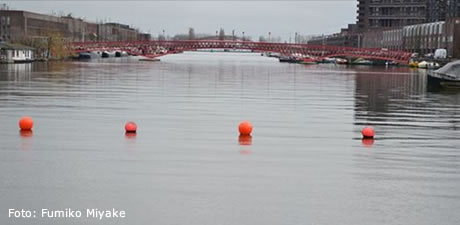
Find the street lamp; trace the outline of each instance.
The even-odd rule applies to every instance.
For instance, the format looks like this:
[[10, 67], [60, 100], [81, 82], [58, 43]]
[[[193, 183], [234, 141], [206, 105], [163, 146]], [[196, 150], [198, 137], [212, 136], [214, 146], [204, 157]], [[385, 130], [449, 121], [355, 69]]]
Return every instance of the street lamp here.
[[243, 36], [242, 39], [244, 42], [245, 40], [245, 32], [243, 30], [242, 35]]
[[271, 32], [268, 32], [269, 38], [268, 37], [268, 42], [271, 42]]
[[295, 32], [295, 40], [294, 41], [296, 45], [298, 41], [298, 34], [299, 33]]

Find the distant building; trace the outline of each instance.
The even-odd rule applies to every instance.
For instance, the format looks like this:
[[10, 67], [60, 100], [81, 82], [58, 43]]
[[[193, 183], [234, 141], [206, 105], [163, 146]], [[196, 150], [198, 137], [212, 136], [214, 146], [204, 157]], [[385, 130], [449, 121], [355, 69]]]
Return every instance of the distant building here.
[[446, 17], [449, 18], [456, 17], [460, 17], [460, 0], [448, 0], [448, 3], [446, 7]]
[[51, 36], [59, 35], [68, 41], [75, 42], [102, 41], [133, 41], [148, 38], [147, 34], [139, 35], [139, 31], [126, 25], [117, 23], [110, 23], [98, 24], [85, 21], [81, 19], [72, 17], [71, 15], [65, 16], [55, 16], [35, 13], [26, 11], [10, 10], [0, 10], [0, 41], [5, 41], [16, 42], [25, 39], [42, 39]]
[[355, 47], [359, 47], [360, 43], [360, 36], [357, 32], [357, 25], [355, 24], [350, 24], [349, 23], [348, 28], [343, 28], [340, 33], [338, 33], [330, 35], [314, 36], [310, 38], [307, 42], [308, 44], [315, 45], [329, 45], [334, 46]]
[[335, 34], [324, 36], [320, 36], [311, 38], [308, 42], [308, 44], [315, 45], [324, 45], [348, 47], [358, 47], [358, 41], [359, 36], [357, 35], [344, 34], [338, 33], [339, 34]]
[[137, 40], [144, 41], [148, 41], [152, 40], [152, 38], [151, 34], [147, 33], [138, 33], [138, 35]]
[[133, 41], [138, 40], [138, 33], [135, 29], [130, 27], [127, 25], [116, 23], [106, 23], [104, 24], [98, 24], [98, 40], [101, 41]]
[[372, 30], [361, 33], [362, 39], [361, 47], [368, 48], [386, 48], [392, 50], [402, 50], [422, 54], [433, 53], [437, 49], [442, 48], [447, 50], [449, 56], [455, 58], [460, 59], [460, 17], [450, 17], [445, 21], [410, 25], [398, 28]]
[[25, 62], [29, 62], [34, 60], [34, 55], [33, 48], [27, 46], [16, 44], [0, 43], [0, 63], [4, 63]]
[[427, 3], [427, 9], [428, 7], [427, 16], [427, 22], [431, 22], [446, 21], [448, 18], [453, 17], [460, 17], [460, 0], [428, 0]]
[[357, 24], [360, 30], [365, 30], [388, 27], [399, 27], [407, 25], [423, 23], [427, 21], [427, 0], [413, 0], [409, 1], [403, 0], [358, 0], [358, 20]]
[[55, 34], [59, 34], [71, 41], [80, 41], [91, 40], [90, 36], [95, 34], [95, 30], [92, 30], [88, 23], [80, 19], [68, 17], [59, 17], [23, 11], [9, 10], [0, 10], [0, 39], [3, 41], [17, 41], [26, 38], [40, 38]]

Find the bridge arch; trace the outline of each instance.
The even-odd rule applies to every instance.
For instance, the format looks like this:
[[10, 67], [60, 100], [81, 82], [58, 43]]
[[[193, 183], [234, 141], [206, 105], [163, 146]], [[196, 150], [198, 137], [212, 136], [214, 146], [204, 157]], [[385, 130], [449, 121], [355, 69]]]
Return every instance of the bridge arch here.
[[184, 51], [194, 51], [200, 49], [244, 49], [259, 52], [275, 52], [284, 55], [288, 55], [296, 53], [320, 59], [328, 57], [350, 57], [385, 60], [397, 62], [401, 64], [407, 64], [412, 54], [410, 52], [398, 51], [394, 51], [383, 49], [357, 48], [336, 46], [318, 45], [300, 44], [278, 43], [243, 41], [221, 40], [194, 40], [168, 41], [157, 40], [153, 41], [112, 42], [76, 42], [69, 45], [71, 51], [75, 52], [96, 51], [106, 51], [123, 50], [135, 54], [150, 57], [155, 57], [168, 54], [173, 54]]

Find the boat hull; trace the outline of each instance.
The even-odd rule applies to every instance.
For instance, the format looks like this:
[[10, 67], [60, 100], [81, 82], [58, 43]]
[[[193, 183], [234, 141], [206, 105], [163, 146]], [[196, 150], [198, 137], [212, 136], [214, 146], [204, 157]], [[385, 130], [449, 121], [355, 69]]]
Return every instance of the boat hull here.
[[302, 60], [293, 58], [279, 58], [279, 62], [292, 63], [298, 63], [302, 62]]
[[91, 59], [92, 58], [90, 53], [80, 53], [78, 56], [79, 59]]
[[104, 58], [109, 58], [110, 56], [111, 55], [107, 52], [102, 52], [102, 53], [101, 57]]
[[431, 85], [441, 86], [448, 87], [460, 87], [460, 80], [452, 79], [447, 78], [442, 76], [443, 75], [438, 75], [434, 73], [429, 73], [428, 76], [428, 84]]

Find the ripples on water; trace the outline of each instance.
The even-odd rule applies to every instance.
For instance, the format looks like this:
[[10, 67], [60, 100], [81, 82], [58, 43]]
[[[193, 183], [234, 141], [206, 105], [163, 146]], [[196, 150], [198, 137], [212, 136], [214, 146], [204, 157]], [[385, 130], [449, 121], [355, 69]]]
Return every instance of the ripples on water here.
[[[97, 224], [369, 224], [460, 224], [460, 214], [455, 212], [460, 206], [460, 168], [459, 155], [460, 91], [452, 90], [427, 91], [426, 74], [405, 68], [346, 67], [330, 65], [309, 65], [281, 64], [272, 59], [250, 54], [187, 53], [165, 57], [159, 63], [141, 62], [129, 58], [78, 62], [1, 65], [0, 84], [0, 141], [0, 220], [3, 225], [12, 221], [5, 217], [8, 208], [62, 209], [68, 207], [82, 210], [86, 208], [119, 208], [127, 211], [128, 219], [111, 221], [80, 220], [76, 221]], [[36, 126], [31, 137], [17, 132], [17, 118], [26, 114], [35, 117]], [[251, 120], [255, 126], [252, 140], [239, 140], [236, 131], [237, 124], [244, 119]], [[375, 126], [378, 138], [372, 143], [361, 142], [359, 130], [366, 125]], [[135, 136], [123, 136], [123, 123], [129, 120], [137, 121], [140, 132]], [[49, 224], [46, 220], [17, 220], [17, 224]], [[62, 224], [74, 224], [73, 220], [61, 220]]]

